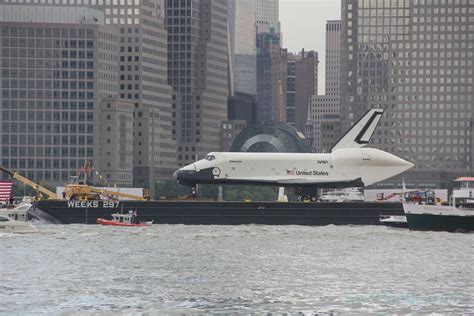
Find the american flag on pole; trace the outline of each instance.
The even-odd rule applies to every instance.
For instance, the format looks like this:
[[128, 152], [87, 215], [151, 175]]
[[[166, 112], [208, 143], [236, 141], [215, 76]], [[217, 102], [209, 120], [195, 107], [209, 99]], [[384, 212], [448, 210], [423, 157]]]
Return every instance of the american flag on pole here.
[[0, 182], [0, 201], [8, 201], [8, 200], [10, 197], [12, 191], [12, 187], [13, 183], [11, 182]]

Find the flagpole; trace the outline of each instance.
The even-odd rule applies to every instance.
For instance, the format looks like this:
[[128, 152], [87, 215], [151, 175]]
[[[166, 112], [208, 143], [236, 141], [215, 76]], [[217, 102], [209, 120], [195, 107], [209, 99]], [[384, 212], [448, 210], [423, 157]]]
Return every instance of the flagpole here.
[[404, 177], [402, 177], [402, 189], [401, 202], [403, 203], [405, 199], [404, 195], [406, 190], [406, 186], [405, 184]]

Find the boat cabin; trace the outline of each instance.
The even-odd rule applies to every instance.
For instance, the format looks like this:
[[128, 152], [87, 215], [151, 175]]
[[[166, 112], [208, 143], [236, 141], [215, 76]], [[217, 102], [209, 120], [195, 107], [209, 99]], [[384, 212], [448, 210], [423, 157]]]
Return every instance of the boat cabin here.
[[13, 220], [18, 221], [26, 222], [28, 219], [28, 210], [30, 209], [31, 205], [32, 204], [27, 203], [23, 203], [11, 209], [6, 208], [0, 209], [0, 215], [6, 216]]
[[22, 211], [18, 211], [16, 212], [8, 213], [8, 217], [13, 220], [26, 222], [28, 219], [28, 215], [26, 211], [20, 212]]
[[459, 188], [453, 190], [453, 198], [460, 201], [461, 200], [473, 200], [474, 202], [474, 177], [461, 177], [455, 180], [460, 186], [459, 187]]
[[117, 214], [112, 214], [112, 220], [115, 222], [129, 224], [133, 224], [133, 220], [134, 218], [132, 210], [131, 212], [130, 210], [128, 214], [121, 214], [115, 213]]

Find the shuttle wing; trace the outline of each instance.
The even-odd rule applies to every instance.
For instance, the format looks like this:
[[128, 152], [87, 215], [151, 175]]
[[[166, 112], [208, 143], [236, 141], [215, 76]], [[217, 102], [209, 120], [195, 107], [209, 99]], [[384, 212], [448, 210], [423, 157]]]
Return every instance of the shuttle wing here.
[[384, 111], [383, 109], [371, 109], [344, 135], [340, 139], [331, 149], [332, 152], [338, 149], [347, 148], [359, 148], [364, 146], [369, 143], [370, 140], [381, 118]]
[[325, 179], [303, 178], [281, 179], [259, 179], [241, 178], [239, 179], [234, 179], [233, 182], [236, 183], [251, 185], [256, 185], [263, 184], [267, 185], [288, 186], [306, 186], [329, 187], [360, 187], [364, 185], [361, 178], [351, 179]]
[[298, 179], [285, 179], [277, 180], [277, 183], [283, 185], [308, 185], [329, 184], [333, 184], [335, 185], [340, 184], [344, 184], [353, 183], [355, 186], [359, 184], [363, 184], [360, 178], [351, 180], [347, 179], [320, 179], [300, 178]]
[[361, 178], [353, 179], [330, 179], [298, 178], [292, 178], [288, 179], [272, 178], [263, 179], [259, 178], [238, 178], [233, 180], [233, 182], [242, 184], [253, 185], [263, 184], [267, 185], [290, 186], [306, 186], [329, 187], [353, 187], [364, 186]]

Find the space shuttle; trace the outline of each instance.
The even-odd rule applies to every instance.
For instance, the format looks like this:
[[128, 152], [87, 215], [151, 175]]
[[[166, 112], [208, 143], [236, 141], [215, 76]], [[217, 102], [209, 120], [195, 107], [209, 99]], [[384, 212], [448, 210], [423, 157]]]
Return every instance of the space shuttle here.
[[330, 153], [262, 153], [240, 152], [216, 152], [210, 153], [203, 159], [175, 171], [174, 176], [180, 184], [191, 186], [198, 184], [229, 184], [264, 185], [285, 187], [328, 188], [361, 187], [368, 186], [392, 177], [412, 168], [414, 164], [387, 152], [373, 148], [364, 148], [369, 142], [384, 112], [382, 109], [371, 109], [333, 146]]

